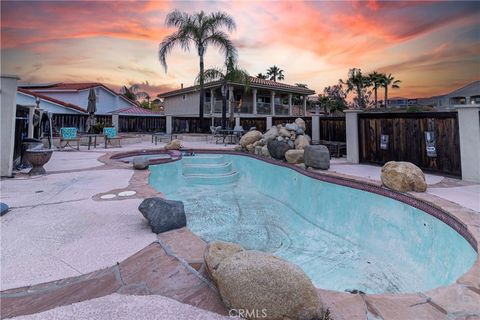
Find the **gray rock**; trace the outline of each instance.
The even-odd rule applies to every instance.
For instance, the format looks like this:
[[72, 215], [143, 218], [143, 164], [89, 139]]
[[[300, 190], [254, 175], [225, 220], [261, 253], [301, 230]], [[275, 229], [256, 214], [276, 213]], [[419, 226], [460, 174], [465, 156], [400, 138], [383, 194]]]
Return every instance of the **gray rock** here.
[[157, 197], [144, 199], [139, 207], [139, 210], [148, 221], [153, 232], [157, 234], [171, 230], [181, 228], [186, 226], [186, 219], [183, 202], [179, 201], [167, 200]]
[[286, 124], [285, 128], [288, 130], [293, 131], [295, 131], [299, 129], [298, 125], [295, 123], [288, 123], [290, 124]]
[[304, 162], [307, 167], [311, 167], [315, 169], [320, 169], [325, 170], [329, 169], [330, 165], [330, 156], [329, 151], [327, 147], [322, 145], [309, 145], [304, 148], [305, 152], [304, 153]]
[[280, 160], [284, 160], [286, 151], [292, 149], [289, 145], [288, 143], [282, 141], [272, 140], [274, 141], [270, 141], [267, 145], [268, 150], [271, 157]]
[[283, 141], [284, 139], [284, 137], [279, 136], [275, 139], [278, 141]]
[[294, 141], [290, 140], [287, 141], [288, 146], [292, 149], [296, 148], [295, 147]]
[[134, 157], [132, 162], [133, 164], [133, 168], [139, 170], [143, 170], [148, 168], [149, 166], [149, 159], [143, 156], [136, 156], [138, 157]]
[[304, 130], [300, 128], [299, 127], [296, 131], [296, 134], [299, 135], [304, 135]]
[[278, 130], [276, 126], [272, 126], [263, 136], [263, 138], [265, 145], [269, 143], [268, 142], [273, 140], [278, 137]]

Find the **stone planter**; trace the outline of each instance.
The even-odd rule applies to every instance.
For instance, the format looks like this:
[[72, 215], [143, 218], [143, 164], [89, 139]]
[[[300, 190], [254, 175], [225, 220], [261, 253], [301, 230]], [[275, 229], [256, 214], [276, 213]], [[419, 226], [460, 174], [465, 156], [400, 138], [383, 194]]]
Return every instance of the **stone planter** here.
[[37, 175], [46, 174], [46, 171], [43, 167], [50, 159], [54, 150], [46, 149], [29, 149], [25, 151], [25, 157], [28, 162], [33, 166], [29, 173], [30, 176]]

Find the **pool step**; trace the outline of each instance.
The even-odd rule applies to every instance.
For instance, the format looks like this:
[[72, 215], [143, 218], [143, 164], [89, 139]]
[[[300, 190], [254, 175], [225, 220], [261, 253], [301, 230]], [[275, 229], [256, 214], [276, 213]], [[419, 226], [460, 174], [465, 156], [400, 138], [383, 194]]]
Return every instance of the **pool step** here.
[[193, 174], [225, 174], [233, 171], [231, 162], [225, 162], [227, 163], [219, 164], [184, 164], [182, 170], [182, 171], [184, 175]]
[[229, 184], [237, 181], [239, 176], [238, 172], [234, 170], [231, 162], [226, 162], [223, 156], [212, 156], [202, 155], [200, 156], [184, 157], [182, 160], [182, 172], [184, 177], [188, 182], [193, 184], [216, 185]]

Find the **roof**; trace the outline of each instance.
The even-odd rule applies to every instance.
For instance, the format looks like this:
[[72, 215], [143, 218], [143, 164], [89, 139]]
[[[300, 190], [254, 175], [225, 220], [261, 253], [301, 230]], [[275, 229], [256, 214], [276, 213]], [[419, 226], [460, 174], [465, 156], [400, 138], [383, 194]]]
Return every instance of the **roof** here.
[[134, 115], [163, 115], [159, 112], [156, 112], [151, 110], [139, 107], [137, 107], [131, 106], [133, 107], [129, 107], [122, 109], [110, 112], [111, 113], [123, 114]]
[[32, 91], [39, 92], [75, 92], [97, 87], [101, 87], [113, 94], [118, 96], [130, 103], [138, 106], [138, 103], [129, 99], [122, 94], [116, 92], [102, 83], [92, 82], [80, 82], [78, 83], [58, 83], [36, 84], [32, 84], [20, 85], [19, 87], [27, 89]]
[[464, 90], [465, 91], [471, 89], [474, 94], [480, 94], [480, 81], [478, 80], [477, 80], [455, 90], [451, 92], [444, 95], [442, 96], [449, 96], [458, 95], [456, 94], [462, 95]]
[[[254, 88], [275, 89], [282, 91], [284, 91], [301, 94], [310, 95], [315, 94], [314, 90], [287, 84], [270, 80], [261, 79], [253, 77], [250, 77], [250, 86]], [[159, 94], [158, 97], [163, 98], [182, 94], [199, 90], [199, 85], [192, 86]], [[221, 85], [223, 83], [220, 81], [213, 81], [205, 84], [205, 88], [211, 88], [216, 87]], [[241, 85], [243, 84], [228, 82], [231, 84]]]
[[63, 101], [41, 94], [22, 88], [18, 88], [17, 90], [22, 93], [48, 101], [76, 111], [87, 113], [87, 111], [83, 108], [73, 104], [67, 103]]

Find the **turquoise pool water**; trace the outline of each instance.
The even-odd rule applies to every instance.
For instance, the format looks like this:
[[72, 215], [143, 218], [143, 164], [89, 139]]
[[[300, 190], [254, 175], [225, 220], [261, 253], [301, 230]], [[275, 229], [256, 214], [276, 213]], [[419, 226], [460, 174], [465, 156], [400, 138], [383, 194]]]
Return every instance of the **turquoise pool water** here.
[[308, 274], [317, 287], [340, 291], [357, 289], [367, 293], [399, 293], [423, 291], [452, 283], [472, 266], [478, 255], [466, 240], [446, 224], [422, 211], [387, 197], [313, 179], [287, 168], [273, 165], [248, 157], [229, 155], [201, 155], [151, 167], [150, 184], [169, 198], [184, 201], [188, 227], [206, 241], [221, 240], [239, 243], [246, 248], [270, 252], [298, 265]]

